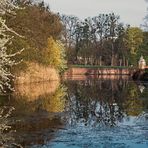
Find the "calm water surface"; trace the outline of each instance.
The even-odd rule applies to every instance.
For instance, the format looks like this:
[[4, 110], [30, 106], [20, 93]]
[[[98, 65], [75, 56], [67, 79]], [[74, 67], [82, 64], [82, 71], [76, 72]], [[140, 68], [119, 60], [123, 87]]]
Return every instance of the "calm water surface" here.
[[9, 136], [13, 137], [13, 142], [21, 144], [24, 148], [147, 148], [148, 146], [148, 83], [142, 82], [135, 83], [126, 79], [94, 79], [70, 80], [64, 81], [61, 85], [55, 82], [49, 83], [17, 86], [16, 92], [13, 94], [8, 96], [2, 97], [0, 105], [9, 107], [11, 106], [15, 108], [8, 120], [7, 124], [12, 126]]

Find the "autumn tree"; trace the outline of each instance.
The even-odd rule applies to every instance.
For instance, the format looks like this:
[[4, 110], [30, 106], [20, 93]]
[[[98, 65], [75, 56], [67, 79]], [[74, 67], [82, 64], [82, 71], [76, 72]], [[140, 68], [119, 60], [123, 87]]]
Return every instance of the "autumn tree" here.
[[66, 68], [65, 65], [66, 67], [65, 53], [65, 49], [63, 45], [60, 41], [56, 40], [56, 42], [51, 36], [49, 39], [48, 37], [47, 46], [46, 48], [43, 52], [44, 56], [44, 60], [45, 64], [52, 66], [56, 68], [61, 72]]
[[16, 12], [16, 17], [7, 16], [7, 24], [17, 32], [19, 32], [23, 35], [30, 46], [36, 48], [41, 49], [47, 45], [47, 38], [51, 36], [55, 39], [59, 38], [60, 37], [60, 33], [62, 29], [62, 25], [61, 25], [59, 17], [55, 14], [49, 10], [42, 6], [38, 4], [32, 4], [30, 5], [25, 5], [24, 9], [18, 10]]
[[[49, 7], [44, 4], [43, 2], [39, 3], [36, 3], [29, 1], [29, 4], [25, 3], [20, 0], [21, 1], [16, 1], [24, 8], [20, 10], [16, 10], [16, 17], [5, 15], [7, 21], [6, 21], [9, 27], [13, 28], [16, 31], [21, 33], [21, 34], [25, 37], [20, 39], [16, 37], [14, 38], [13, 39], [13, 43], [9, 47], [10, 52], [13, 51], [17, 51], [21, 46], [25, 47], [25, 51], [21, 56], [22, 59], [23, 57], [24, 62], [15, 69], [13, 70], [17, 71], [24, 70], [26, 66], [27, 67], [26, 63], [29, 62], [34, 62], [45, 65], [50, 65], [61, 70], [64, 66], [62, 65], [66, 62], [62, 59], [65, 55], [63, 46], [62, 45], [59, 40], [61, 39], [62, 24], [58, 15], [50, 11]], [[48, 53], [49, 55], [46, 54]]]

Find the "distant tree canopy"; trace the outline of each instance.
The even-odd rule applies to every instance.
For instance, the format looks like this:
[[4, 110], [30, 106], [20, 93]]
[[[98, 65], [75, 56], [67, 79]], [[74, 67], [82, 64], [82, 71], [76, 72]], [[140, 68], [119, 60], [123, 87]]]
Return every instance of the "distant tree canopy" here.
[[[74, 16], [71, 16], [61, 15], [61, 20], [64, 27], [64, 29], [62, 32], [62, 41], [67, 49], [68, 61], [69, 64], [75, 64], [96, 65], [103, 65], [120, 66], [137, 65], [138, 60], [141, 55], [139, 54], [142, 52], [143, 36], [143, 32], [140, 28], [136, 27], [130, 27], [130, 25], [124, 26], [123, 23], [120, 23], [120, 17], [117, 15], [113, 13], [108, 13], [110, 14], [100, 14], [97, 16], [90, 18], [90, 17], [83, 20], [83, 21]], [[148, 55], [144, 55], [145, 57]], [[145, 38], [144, 41], [146, 40]]]
[[[123, 53], [122, 51], [124, 47], [124, 41], [123, 39], [126, 28], [124, 28], [123, 24], [119, 22], [119, 16], [114, 14], [115, 13], [111, 13], [109, 14], [100, 14], [97, 16], [92, 18], [88, 18], [83, 21], [82, 21], [77, 18], [73, 16], [70, 16], [62, 15], [61, 18], [65, 31], [64, 33], [63, 31], [63, 41], [66, 45], [66, 48], [68, 45], [68, 57], [69, 63], [81, 64], [106, 65], [125, 65], [125, 50]], [[120, 58], [120, 63], [119, 61]]]

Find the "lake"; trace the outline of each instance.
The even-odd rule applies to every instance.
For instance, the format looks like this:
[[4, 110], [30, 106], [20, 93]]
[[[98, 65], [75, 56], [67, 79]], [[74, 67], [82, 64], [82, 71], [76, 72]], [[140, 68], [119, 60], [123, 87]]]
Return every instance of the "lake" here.
[[48, 83], [39, 83], [27, 85], [17, 85], [15, 93], [4, 96], [1, 96], [0, 104], [1, 108], [5, 108], [5, 112], [13, 107], [14, 109], [11, 114], [7, 119], [5, 124], [12, 126], [4, 135], [9, 139], [8, 142], [19, 144], [23, 147], [28, 148], [147, 148], [148, 146], [148, 83], [144, 82], [135, 82], [127, 78], [118, 77], [113, 79], [109, 77], [105, 78], [82, 78], [70, 80], [63, 80], [60, 84], [55, 81]]

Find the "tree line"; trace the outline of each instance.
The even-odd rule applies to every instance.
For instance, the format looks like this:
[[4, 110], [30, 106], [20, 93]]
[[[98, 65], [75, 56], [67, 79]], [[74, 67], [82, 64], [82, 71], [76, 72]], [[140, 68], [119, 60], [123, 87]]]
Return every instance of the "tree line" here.
[[142, 55], [147, 56], [147, 32], [143, 32], [143, 30], [138, 27], [130, 27], [130, 25], [125, 25], [120, 22], [120, 17], [114, 13], [107, 14], [100, 14], [97, 16], [90, 18], [91, 17], [81, 20], [74, 16], [61, 15], [62, 23], [64, 27], [62, 33], [62, 40], [67, 50], [68, 60], [69, 64], [100, 65], [100, 66], [104, 65], [111, 66], [122, 66], [137, 65], [138, 58]]
[[[0, 88], [5, 83], [11, 80], [11, 71], [17, 71], [24, 70], [27, 66], [26, 62], [34, 62], [45, 65], [45, 66], [49, 65], [56, 68], [60, 72], [64, 70], [67, 63], [72, 64], [110, 66], [123, 66], [136, 65], [138, 60], [142, 54], [148, 63], [148, 35], [147, 28], [148, 17], [146, 16], [144, 20], [144, 31], [138, 27], [130, 27], [130, 25], [124, 25], [120, 20], [120, 16], [114, 13], [104, 14], [100, 14], [97, 16], [91, 18], [91, 17], [81, 20], [78, 17], [59, 14], [57, 14], [51, 11], [48, 5], [46, 5], [43, 1], [25, 0], [1, 0], [0, 3], [0, 57], [0, 69], [1, 75]], [[20, 53], [19, 56], [15, 53]], [[20, 63], [21, 59], [24, 61]], [[12, 68], [10, 67], [15, 66]]]
[[[5, 15], [7, 25], [15, 31], [19, 33], [26, 38], [20, 38], [16, 36], [13, 38], [11, 47], [9, 45], [10, 52], [15, 52], [19, 50], [17, 49], [25, 48], [25, 50], [18, 59], [22, 58], [27, 61], [36, 61], [45, 65], [52, 65], [60, 69], [64, 69], [66, 61], [64, 59], [66, 53], [68, 64], [96, 65], [117, 66], [123, 66], [136, 65], [141, 55], [145, 56], [146, 60], [148, 60], [147, 55], [148, 55], [147, 42], [147, 32], [138, 27], [130, 27], [130, 25], [124, 25], [120, 20], [120, 16], [114, 13], [104, 14], [100, 14], [97, 16], [91, 18], [91, 17], [81, 20], [78, 17], [58, 14], [56, 14], [50, 10], [48, 5], [47, 5], [42, 1], [36, 2], [33, 0], [13, 0], [14, 4], [24, 9], [16, 9], [15, 12], [16, 13], [15, 17], [8, 14]], [[147, 22], [147, 17], [145, 17], [144, 24]], [[64, 54], [64, 48], [67, 51]], [[144, 25], [145, 29], [148, 26]]]

